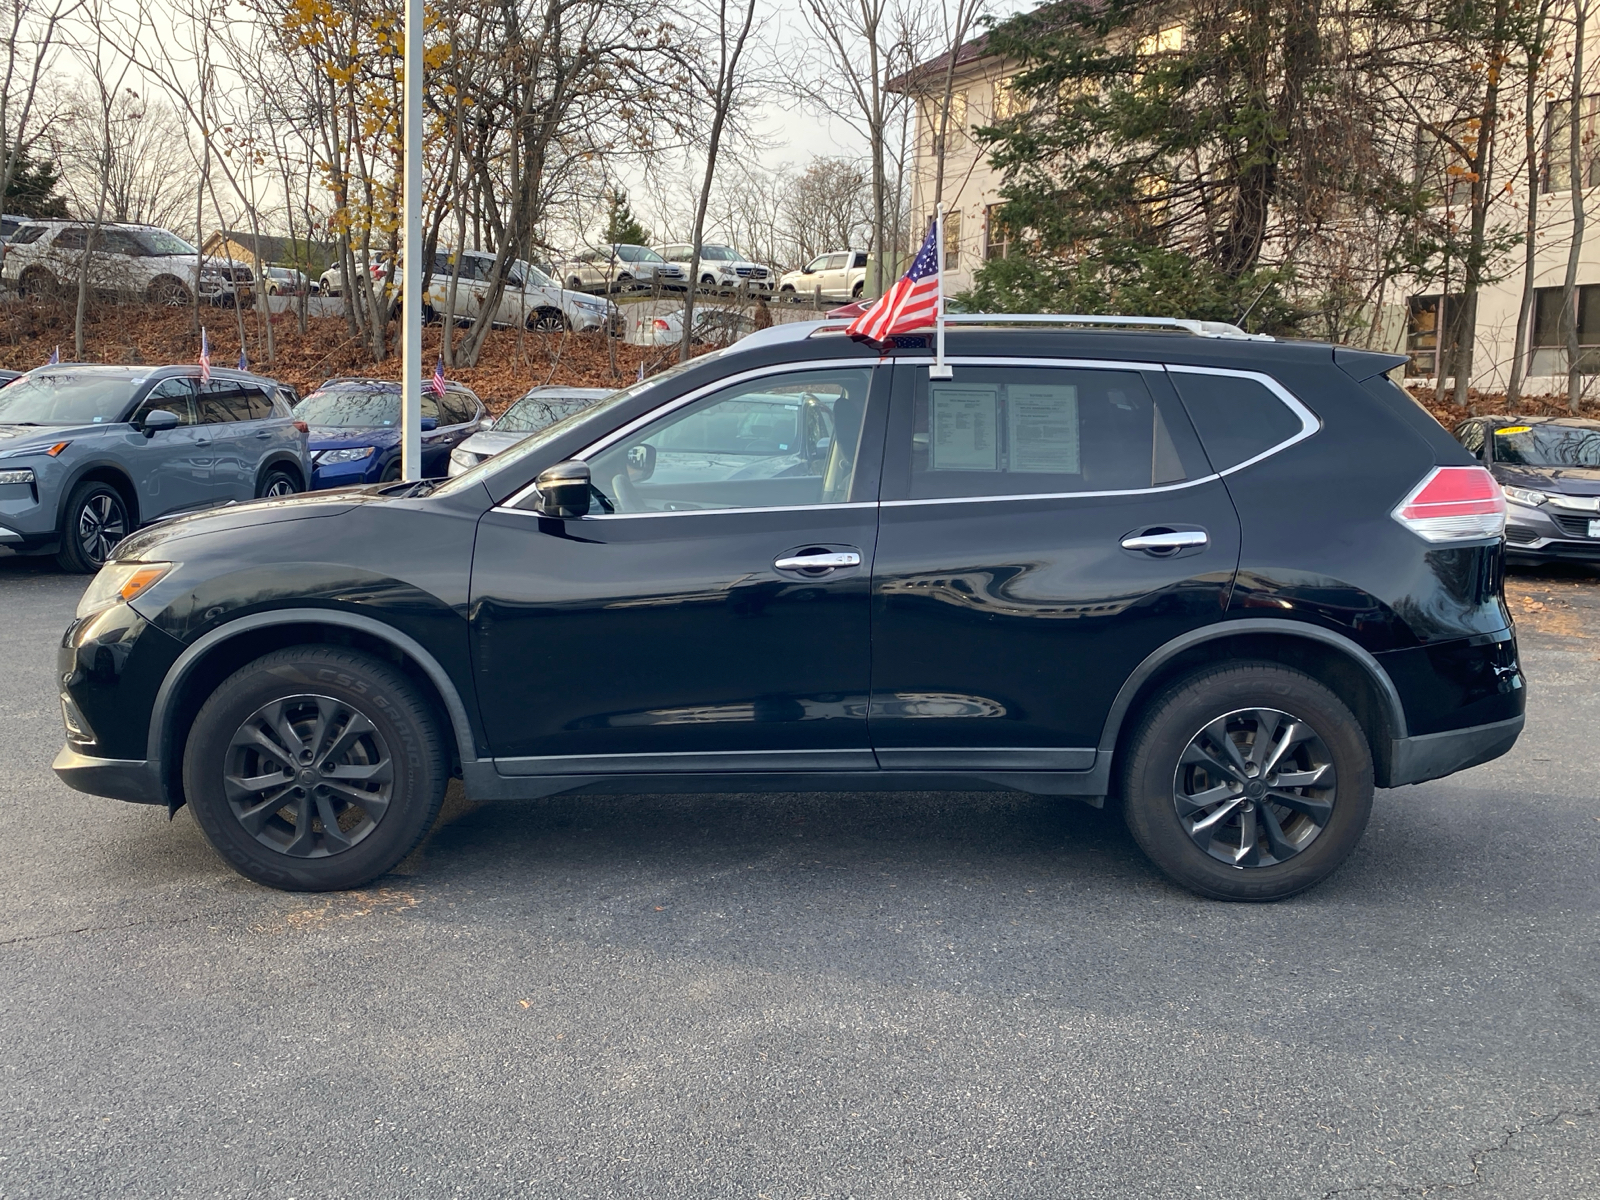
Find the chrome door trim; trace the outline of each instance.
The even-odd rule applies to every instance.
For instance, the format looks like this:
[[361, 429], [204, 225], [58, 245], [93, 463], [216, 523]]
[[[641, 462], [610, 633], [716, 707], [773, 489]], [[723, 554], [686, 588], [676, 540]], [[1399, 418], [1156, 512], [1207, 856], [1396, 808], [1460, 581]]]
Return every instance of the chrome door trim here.
[[[671, 517], [810, 511], [824, 510], [831, 511], [874, 508], [878, 507], [878, 501], [823, 503], [803, 505], [795, 505], [654, 511], [631, 513], [591, 513], [577, 519], [583, 521], [609, 521]], [[532, 510], [496, 505], [490, 511], [526, 517], [538, 517], [542, 515]]]

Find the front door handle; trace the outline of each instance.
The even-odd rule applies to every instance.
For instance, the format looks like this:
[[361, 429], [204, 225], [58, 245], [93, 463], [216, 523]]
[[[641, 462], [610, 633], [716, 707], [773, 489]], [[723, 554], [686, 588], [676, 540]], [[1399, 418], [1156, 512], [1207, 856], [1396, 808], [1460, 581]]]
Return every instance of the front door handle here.
[[862, 562], [861, 553], [854, 551], [839, 551], [813, 554], [792, 555], [774, 559], [774, 567], [779, 570], [815, 572], [822, 573], [842, 568], [859, 566]]
[[1147, 533], [1125, 537], [1120, 544], [1124, 549], [1155, 554], [1171, 553], [1182, 549], [1206, 546], [1210, 539], [1204, 530], [1180, 530]]

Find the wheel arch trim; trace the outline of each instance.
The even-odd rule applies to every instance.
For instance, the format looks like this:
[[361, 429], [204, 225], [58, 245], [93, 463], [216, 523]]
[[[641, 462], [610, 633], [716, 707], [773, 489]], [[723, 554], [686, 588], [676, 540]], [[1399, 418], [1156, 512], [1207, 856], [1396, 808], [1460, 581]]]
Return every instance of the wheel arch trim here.
[[238, 618], [208, 632], [186, 648], [167, 671], [153, 703], [147, 745], [147, 759], [153, 763], [163, 763], [163, 751], [169, 740], [173, 703], [187, 677], [212, 650], [241, 635], [260, 629], [286, 625], [331, 625], [355, 630], [380, 638], [414, 661], [431, 681], [443, 700], [462, 763], [477, 762], [473, 730], [467, 711], [453, 678], [417, 640], [372, 617], [337, 609], [315, 608], [286, 608], [266, 611]]
[[55, 524], [58, 533], [65, 534], [67, 506], [74, 489], [89, 476], [96, 473], [115, 475], [120, 478], [125, 486], [124, 497], [131, 498], [130, 533], [146, 522], [146, 517], [142, 511], [141, 498], [138, 487], [126, 466], [111, 457], [97, 457], [73, 465], [72, 470], [60, 487]]
[[1362, 668], [1377, 690], [1390, 723], [1389, 736], [1398, 740], [1408, 736], [1404, 707], [1396, 687], [1385, 669], [1373, 655], [1348, 637], [1331, 630], [1301, 622], [1271, 618], [1243, 618], [1224, 621], [1180, 635], [1152, 651], [1127, 678], [1118, 692], [1105, 719], [1098, 745], [1099, 750], [1109, 753], [1115, 750], [1125, 719], [1142, 688], [1168, 662], [1181, 653], [1204, 643], [1242, 634], [1266, 634], [1292, 637], [1321, 643], [1340, 652]]

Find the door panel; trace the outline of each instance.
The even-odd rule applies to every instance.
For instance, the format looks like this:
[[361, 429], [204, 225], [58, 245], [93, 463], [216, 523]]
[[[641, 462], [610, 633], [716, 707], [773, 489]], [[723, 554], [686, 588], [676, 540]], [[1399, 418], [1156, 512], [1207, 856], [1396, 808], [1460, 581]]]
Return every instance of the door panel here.
[[128, 442], [141, 467], [136, 482], [140, 495], [140, 517], [144, 520], [207, 504], [211, 497], [212, 450], [209, 432], [196, 425], [190, 380], [178, 378], [158, 382], [129, 419], [138, 425], [151, 410], [162, 409], [176, 413], [181, 423], [177, 428], [146, 437], [141, 433], [132, 434]]
[[[1177, 399], [1161, 373], [957, 365], [952, 383], [930, 385], [925, 367], [899, 365], [885, 468], [885, 495], [873, 584], [872, 742], [884, 768], [950, 768], [1087, 769], [1114, 695], [1143, 657], [1174, 636], [1217, 620], [1225, 608], [1239, 553], [1238, 520], [1221, 480], [1212, 479]], [[1148, 551], [1122, 546], [1131, 537], [1175, 530], [1204, 531], [1205, 545]], [[994, 752], [1027, 749], [1014, 759]]]
[[[507, 774], [683, 770], [872, 769], [866, 724], [870, 663], [870, 575], [875, 543], [883, 397], [867, 412], [871, 366], [839, 372], [794, 372], [784, 376], [794, 396], [822, 397], [843, 430], [810, 477], [810, 502], [791, 507], [789, 480], [767, 479], [772, 489], [745, 493], [738, 508], [726, 507], [717, 467], [697, 479], [682, 465], [670, 496], [652, 488], [649, 467], [661, 459], [658, 443], [683, 448], [682, 431], [745, 430], [749, 391], [758, 386], [763, 403], [785, 394], [779, 381], [732, 386], [643, 429], [592, 457], [590, 464], [597, 490], [614, 511], [566, 521], [497, 508], [480, 520], [474, 559], [470, 635], [479, 702], [492, 753]], [[840, 554], [832, 570], [779, 564], [783, 559]], [[726, 417], [683, 424], [720, 404]]]
[[214, 378], [198, 387], [197, 406], [201, 430], [211, 439], [212, 470], [209, 500], [214, 503], [253, 498], [255, 486], [254, 467], [261, 450], [253, 435], [257, 430], [251, 419], [251, 399], [246, 385], [238, 381]]

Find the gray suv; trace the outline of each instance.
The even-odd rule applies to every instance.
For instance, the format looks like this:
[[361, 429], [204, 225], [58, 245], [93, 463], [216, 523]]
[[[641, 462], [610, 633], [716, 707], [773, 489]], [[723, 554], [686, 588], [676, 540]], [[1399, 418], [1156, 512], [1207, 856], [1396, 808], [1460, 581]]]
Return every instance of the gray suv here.
[[292, 417], [293, 390], [270, 379], [234, 370], [216, 370], [202, 383], [194, 366], [145, 367], [63, 364], [36, 369], [0, 390], [0, 546], [27, 553], [55, 553], [64, 569], [85, 573], [98, 570], [118, 541], [142, 524], [171, 515], [235, 501], [287, 495], [304, 490], [310, 474], [306, 427]]

